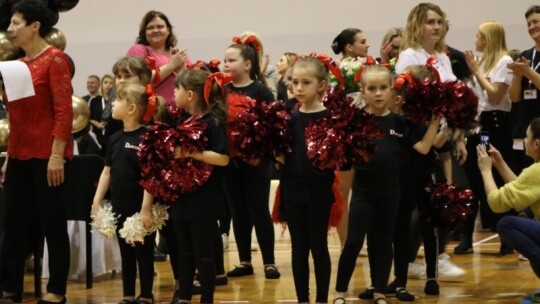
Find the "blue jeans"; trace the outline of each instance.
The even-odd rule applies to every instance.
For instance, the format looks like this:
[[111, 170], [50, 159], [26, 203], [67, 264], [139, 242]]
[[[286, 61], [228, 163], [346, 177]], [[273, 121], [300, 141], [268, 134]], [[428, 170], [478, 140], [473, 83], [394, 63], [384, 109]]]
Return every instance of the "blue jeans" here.
[[507, 216], [500, 219], [497, 228], [501, 241], [506, 243], [529, 259], [532, 268], [539, 279], [540, 277], [540, 222], [534, 219], [523, 218], [515, 216]]

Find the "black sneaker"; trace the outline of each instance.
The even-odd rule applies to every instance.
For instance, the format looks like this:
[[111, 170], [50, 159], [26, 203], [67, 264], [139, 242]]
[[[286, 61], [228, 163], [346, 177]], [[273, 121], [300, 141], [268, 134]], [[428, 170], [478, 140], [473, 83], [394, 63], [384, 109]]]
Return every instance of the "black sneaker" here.
[[228, 280], [227, 276], [223, 276], [219, 277], [216, 277], [215, 285], [217, 286], [226, 285], [228, 284]]
[[194, 282], [193, 280], [192, 291], [192, 295], [200, 295], [202, 292], [202, 288], [200, 282], [195, 280]]
[[500, 252], [500, 255], [504, 255], [513, 254], [514, 252], [513, 248], [509, 245], [505, 243], [501, 243], [499, 254]]
[[374, 295], [374, 287], [370, 287], [368, 288], [367, 288], [362, 292], [358, 295], [359, 299], [368, 300], [373, 299]]
[[227, 277], [238, 277], [250, 275], [253, 275], [253, 269], [252, 265], [240, 264], [242, 265], [237, 266], [232, 270], [227, 273]]
[[265, 266], [264, 273], [265, 271], [265, 278], [268, 279], [276, 279], [280, 278], [280, 274], [276, 266]]
[[172, 300], [171, 299], [171, 304], [177, 304], [177, 303], [179, 300], [180, 295], [179, 294], [180, 290], [178, 289], [177, 288], [174, 292]]
[[411, 302], [415, 300], [415, 296], [409, 293], [405, 288], [401, 287], [399, 288], [397, 288], [395, 292], [395, 295], [398, 300], [407, 302]]
[[393, 282], [389, 284], [386, 288], [386, 295], [392, 295], [396, 294], [396, 292], [397, 284], [395, 280]]
[[438, 295], [440, 294], [439, 285], [436, 279], [428, 279], [425, 286], [424, 291], [427, 295]]
[[459, 244], [459, 245], [454, 248], [454, 254], [459, 255], [463, 255], [470, 254], [474, 253], [472, 244], [472, 240], [462, 239]]

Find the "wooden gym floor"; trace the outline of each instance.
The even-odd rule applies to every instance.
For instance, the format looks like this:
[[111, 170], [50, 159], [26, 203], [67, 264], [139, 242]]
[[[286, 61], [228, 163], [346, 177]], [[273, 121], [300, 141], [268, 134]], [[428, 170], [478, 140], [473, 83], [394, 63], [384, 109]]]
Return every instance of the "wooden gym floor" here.
[[[451, 254], [453, 262], [466, 270], [467, 274], [456, 280], [440, 279], [441, 292], [440, 296], [426, 296], [423, 292], [425, 280], [409, 280], [408, 290], [417, 296], [415, 303], [443, 304], [450, 303], [520, 303], [529, 294], [535, 291], [540, 284], [530, 268], [529, 263], [518, 260], [518, 253], [499, 257], [499, 238], [491, 232], [476, 232], [474, 254], [463, 256], [456, 256], [452, 254], [455, 242], [450, 243], [447, 251]], [[279, 280], [265, 280], [260, 252], [253, 252], [254, 275], [241, 278], [230, 278], [228, 286], [218, 286], [215, 295], [215, 303], [297, 303], [291, 269], [289, 241], [276, 241], [276, 263], [282, 275]], [[122, 288], [120, 275], [111, 278], [98, 280], [92, 289], [85, 289], [84, 282], [68, 282], [68, 303], [118, 303], [122, 298]], [[174, 285], [169, 262], [157, 262], [157, 275], [154, 282], [154, 293], [157, 303], [170, 303]], [[369, 273], [367, 257], [362, 256], [357, 259], [357, 266], [347, 294], [348, 303], [373, 303], [369, 301], [358, 300], [357, 296], [369, 283]], [[333, 300], [333, 290], [340, 251], [337, 235], [333, 233], [329, 238], [332, 267], [329, 303]], [[25, 278], [25, 299], [22, 303], [35, 303], [33, 296], [33, 274], [28, 274]], [[226, 270], [231, 270], [238, 261], [235, 244], [231, 243], [229, 251], [225, 255]], [[313, 269], [311, 275], [311, 290], [313, 294], [315, 289]], [[193, 303], [198, 303], [199, 297], [194, 295]], [[398, 303], [398, 299], [390, 299], [391, 303]], [[47, 281], [43, 280], [43, 290]]]

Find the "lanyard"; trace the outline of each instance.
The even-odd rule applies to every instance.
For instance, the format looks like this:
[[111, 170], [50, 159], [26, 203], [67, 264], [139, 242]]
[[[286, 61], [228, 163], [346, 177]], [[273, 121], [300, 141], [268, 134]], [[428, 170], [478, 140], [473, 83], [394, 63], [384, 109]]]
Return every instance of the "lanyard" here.
[[[535, 72], [540, 66], [540, 60], [538, 63], [534, 68], [534, 65], [533, 67], [536, 54], [536, 48], [533, 48], [533, 51], [531, 63], [531, 67]], [[530, 80], [528, 81], [529, 87], [530, 90], [532, 87], [532, 81]]]

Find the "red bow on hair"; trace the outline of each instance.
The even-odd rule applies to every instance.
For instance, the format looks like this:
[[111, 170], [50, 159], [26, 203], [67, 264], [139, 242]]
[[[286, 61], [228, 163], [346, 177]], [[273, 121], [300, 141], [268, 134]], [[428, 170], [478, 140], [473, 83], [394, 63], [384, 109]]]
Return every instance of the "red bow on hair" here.
[[258, 53], [261, 51], [261, 47], [258, 42], [255, 36], [254, 35], [250, 35], [243, 41], [239, 38], [241, 37], [233, 37], [233, 42], [237, 44], [247, 44], [245, 45], [251, 44], [253, 45]]
[[223, 95], [225, 92], [225, 85], [233, 80], [230, 74], [222, 73], [223, 72], [218, 72], [216, 73], [210, 74], [206, 79], [204, 89], [204, 98], [206, 103], [208, 107], [210, 107], [210, 103], [209, 99], [211, 90], [212, 90], [213, 84], [215, 82], [217, 83], [221, 90]]
[[149, 85], [146, 85], [146, 95], [148, 95], [148, 104], [145, 113], [143, 117], [143, 121], [147, 123], [151, 121], [153, 117], [154, 110], [156, 106], [156, 97], [153, 86], [151, 84], [147, 84]]
[[435, 65], [438, 61], [438, 59], [435, 55], [431, 55], [426, 62], [426, 66], [431, 69], [434, 75], [437, 82], [440, 82], [440, 75], [438, 71], [433, 65], [434, 63]]
[[361, 80], [361, 76], [364, 70], [369, 66], [375, 65], [378, 63], [370, 56], [368, 56], [365, 63], [363, 65], [357, 72], [354, 79], [355, 83], [357, 83]]
[[145, 56], [144, 59], [151, 70], [155, 71], [154, 79], [153, 77], [152, 84], [156, 86], [157, 86], [160, 84], [161, 80], [161, 76], [159, 67], [157, 65], [155, 58], [149, 56]]
[[208, 63], [201, 60], [199, 60], [193, 65], [189, 67], [192, 69], [199, 69], [203, 66], [206, 65], [211, 68], [215, 69], [219, 69], [219, 66], [221, 62], [217, 59], [214, 59], [209, 62]]
[[398, 76], [394, 84], [394, 89], [398, 90], [397, 91], [401, 90], [401, 89], [406, 82], [407, 82], [411, 83], [413, 80], [412, 75], [410, 69], [409, 71], [402, 73]]
[[315, 52], [311, 52], [309, 55], [310, 57], [314, 57], [318, 59], [321, 63], [323, 63], [336, 78], [339, 81], [341, 90], [342, 89], [344, 89], [345, 83], [343, 76], [339, 68], [333, 64], [333, 59], [329, 56], [326, 54], [318, 54]]

